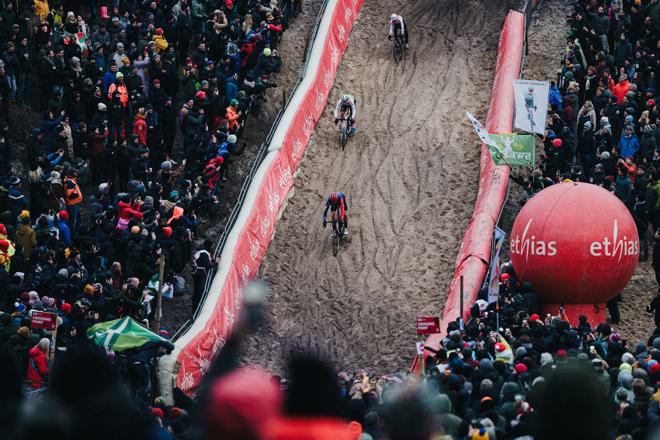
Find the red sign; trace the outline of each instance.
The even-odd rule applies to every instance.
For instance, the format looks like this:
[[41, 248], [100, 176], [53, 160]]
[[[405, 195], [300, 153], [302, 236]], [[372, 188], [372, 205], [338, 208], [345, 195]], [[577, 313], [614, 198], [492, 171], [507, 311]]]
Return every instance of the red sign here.
[[38, 311], [32, 311], [31, 320], [31, 328], [38, 329], [55, 330], [56, 326], [57, 315], [54, 313]]
[[440, 321], [439, 317], [417, 317], [415, 324], [416, 330], [418, 335], [427, 334], [431, 334], [440, 333]]

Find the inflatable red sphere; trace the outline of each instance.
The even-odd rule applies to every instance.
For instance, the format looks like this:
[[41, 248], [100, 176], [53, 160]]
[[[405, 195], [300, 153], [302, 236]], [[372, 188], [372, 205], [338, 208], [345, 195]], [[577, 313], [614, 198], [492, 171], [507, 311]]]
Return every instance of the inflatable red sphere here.
[[531, 198], [518, 214], [513, 227], [510, 240], [510, 255], [515, 272], [521, 280], [531, 282], [543, 303], [589, 304], [606, 302], [622, 290], [633, 274], [639, 257], [640, 246], [636, 225], [626, 206], [614, 195], [601, 187], [586, 183], [569, 182], [550, 186]]

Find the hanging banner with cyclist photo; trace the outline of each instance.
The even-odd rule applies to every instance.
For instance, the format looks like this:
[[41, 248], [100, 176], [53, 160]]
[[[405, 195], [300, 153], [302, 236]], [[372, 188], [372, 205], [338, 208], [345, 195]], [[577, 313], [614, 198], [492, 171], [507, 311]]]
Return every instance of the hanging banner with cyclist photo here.
[[489, 270], [488, 299], [488, 304], [490, 304], [497, 301], [499, 297], [500, 277], [500, 253], [506, 234], [503, 230], [496, 226], [494, 227], [494, 249]]
[[518, 135], [511, 133], [505, 133], [503, 134], [490, 134], [490, 137], [493, 141], [493, 145], [488, 145], [489, 150], [496, 165], [535, 167], [535, 145], [534, 136], [530, 135]]
[[522, 80], [514, 80], [515, 106], [515, 114], [514, 127], [531, 133], [545, 134], [548, 106], [549, 83], [544, 81]]

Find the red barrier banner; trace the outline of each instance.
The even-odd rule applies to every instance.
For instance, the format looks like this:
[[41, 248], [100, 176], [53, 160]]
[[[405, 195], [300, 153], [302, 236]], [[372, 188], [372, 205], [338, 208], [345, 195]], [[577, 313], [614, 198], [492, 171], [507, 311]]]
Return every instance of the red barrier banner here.
[[180, 351], [177, 358], [178, 368], [175, 384], [185, 392], [192, 393], [200, 383], [213, 358], [223, 347], [230, 335], [241, 307], [242, 288], [246, 282], [255, 277], [273, 234], [278, 214], [293, 184], [293, 175], [302, 158], [315, 126], [325, 107], [341, 57], [348, 43], [349, 33], [365, 0], [337, 0], [328, 2], [328, 9], [335, 5], [329, 28], [320, 30], [316, 38], [325, 38], [319, 62], [310, 65], [316, 58], [311, 55], [306, 75], [316, 72], [312, 82], [305, 92], [292, 117], [284, 115], [279, 124], [288, 124], [279, 150], [275, 134], [271, 144], [270, 151], [257, 173], [262, 178], [252, 204], [244, 203], [240, 213], [249, 212], [247, 220], [234, 226], [241, 228], [231, 258], [231, 265], [219, 295], [211, 295], [206, 299], [215, 298], [215, 304], [205, 303], [203, 307], [213, 310], [205, 325]]

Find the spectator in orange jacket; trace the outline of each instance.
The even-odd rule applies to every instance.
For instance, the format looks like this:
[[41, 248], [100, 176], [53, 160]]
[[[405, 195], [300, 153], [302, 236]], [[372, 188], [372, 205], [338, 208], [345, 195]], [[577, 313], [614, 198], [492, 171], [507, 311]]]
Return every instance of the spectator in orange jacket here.
[[228, 122], [228, 128], [230, 132], [235, 133], [239, 128], [239, 119], [241, 115], [241, 112], [237, 110], [239, 103], [237, 99], [232, 99], [229, 107], [227, 107], [226, 118]]
[[108, 99], [111, 100], [115, 91], [119, 92], [120, 98], [120, 102], [122, 103], [122, 107], [126, 108], [128, 103], [129, 98], [128, 91], [127, 87], [124, 82], [124, 75], [120, 72], [116, 72], [116, 78], [115, 83], [111, 84], [108, 89]]

